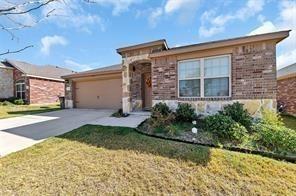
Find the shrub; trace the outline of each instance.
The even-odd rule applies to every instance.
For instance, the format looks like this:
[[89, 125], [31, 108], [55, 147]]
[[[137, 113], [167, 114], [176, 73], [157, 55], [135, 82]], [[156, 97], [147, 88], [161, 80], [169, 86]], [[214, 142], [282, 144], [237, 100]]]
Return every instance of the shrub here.
[[19, 98], [14, 97], [10, 97], [8, 98], [0, 98], [0, 102], [8, 101], [9, 102], [14, 103], [15, 100]]
[[221, 114], [214, 114], [216, 115], [212, 115], [205, 118], [204, 127], [205, 131], [207, 131], [211, 132], [220, 138], [228, 140], [233, 140], [242, 141], [245, 136], [246, 136], [247, 132], [246, 128], [233, 120], [230, 116], [228, 116]]
[[285, 151], [289, 152], [296, 153], [296, 134], [295, 130], [290, 129], [283, 126], [279, 126], [271, 124], [257, 123], [254, 128], [258, 135], [258, 142], [260, 143], [268, 149], [274, 151]]
[[186, 103], [181, 103], [177, 105], [179, 106], [178, 107], [176, 111], [176, 118], [178, 121], [189, 122], [190, 122], [197, 117], [195, 113], [194, 109], [190, 104]]
[[249, 130], [252, 125], [252, 118], [251, 116], [246, 109], [243, 108], [243, 104], [239, 103], [240, 102], [235, 102], [235, 103], [228, 105], [225, 106], [223, 110], [224, 111], [220, 111], [220, 114], [222, 114], [230, 117], [235, 121], [239, 123], [245, 127], [245, 128]]
[[15, 101], [14, 99], [14, 104], [19, 105], [24, 105], [24, 101], [21, 99], [16, 99]]
[[172, 113], [170, 113], [166, 115], [164, 115], [160, 112], [155, 111], [154, 113], [154, 117], [152, 118], [150, 118], [150, 125], [154, 128], [158, 128], [163, 129], [167, 126], [174, 122], [175, 118], [175, 115]]
[[283, 126], [284, 124], [282, 120], [282, 119], [279, 114], [271, 110], [264, 109], [263, 111], [262, 109], [262, 120], [261, 118], [262, 123], [272, 125], [279, 126]]
[[8, 101], [3, 101], [5, 102], [2, 102], [3, 107], [4, 106], [13, 105], [12, 103]]
[[129, 116], [126, 114], [122, 112], [124, 111], [120, 108], [119, 110], [118, 108], [118, 111], [112, 114], [111, 117], [117, 117], [117, 118]]
[[171, 110], [169, 108], [166, 103], [163, 103], [162, 102], [155, 104], [152, 108], [151, 113], [151, 117], [154, 118], [158, 117], [160, 115], [164, 116], [168, 116], [171, 112]]

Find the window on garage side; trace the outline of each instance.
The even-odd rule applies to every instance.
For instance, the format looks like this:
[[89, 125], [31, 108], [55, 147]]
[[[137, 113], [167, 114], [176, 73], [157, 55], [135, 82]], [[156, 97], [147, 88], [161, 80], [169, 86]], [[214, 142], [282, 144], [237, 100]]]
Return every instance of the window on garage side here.
[[25, 100], [26, 98], [26, 88], [25, 81], [21, 80], [19, 81], [17, 81], [15, 85], [16, 93], [16, 97], [19, 99]]

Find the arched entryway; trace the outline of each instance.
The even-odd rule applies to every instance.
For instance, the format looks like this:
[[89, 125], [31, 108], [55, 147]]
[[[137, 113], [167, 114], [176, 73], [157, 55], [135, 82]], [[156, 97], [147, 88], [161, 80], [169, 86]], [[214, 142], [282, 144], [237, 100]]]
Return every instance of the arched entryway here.
[[135, 61], [129, 65], [130, 80], [130, 84], [131, 106], [132, 111], [149, 110], [151, 109], [152, 105], [152, 89], [151, 68], [151, 63], [148, 61]]

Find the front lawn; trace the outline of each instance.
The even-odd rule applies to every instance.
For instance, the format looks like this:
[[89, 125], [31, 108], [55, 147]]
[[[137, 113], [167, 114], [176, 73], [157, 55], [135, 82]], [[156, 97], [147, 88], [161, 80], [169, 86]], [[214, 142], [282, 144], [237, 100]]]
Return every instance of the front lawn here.
[[25, 115], [30, 115], [40, 113], [53, 111], [61, 109], [60, 108], [59, 104], [35, 105], [19, 105], [10, 104], [6, 105], [0, 105], [0, 119], [14, 117]]
[[153, 138], [140, 134], [129, 128], [95, 126], [87, 125], [58, 137], [53, 138], [22, 151], [7, 156], [0, 159], [0, 195], [61, 195], [84, 195], [121, 194], [125, 195], [170, 194], [177, 195], [181, 194], [200, 195], [294, 195], [296, 188], [296, 164], [278, 161], [256, 155], [246, 154], [182, 143]]
[[296, 130], [296, 117], [289, 115], [281, 115], [281, 116], [286, 127], [288, 127], [288, 128]]

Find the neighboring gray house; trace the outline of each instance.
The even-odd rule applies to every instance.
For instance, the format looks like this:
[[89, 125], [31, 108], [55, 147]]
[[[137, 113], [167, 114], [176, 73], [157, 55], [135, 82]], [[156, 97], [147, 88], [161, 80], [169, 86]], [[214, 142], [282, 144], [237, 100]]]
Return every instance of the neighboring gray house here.
[[4, 64], [1, 61], [0, 64], [0, 98], [7, 98], [12, 97], [14, 96], [13, 81], [13, 68]]

